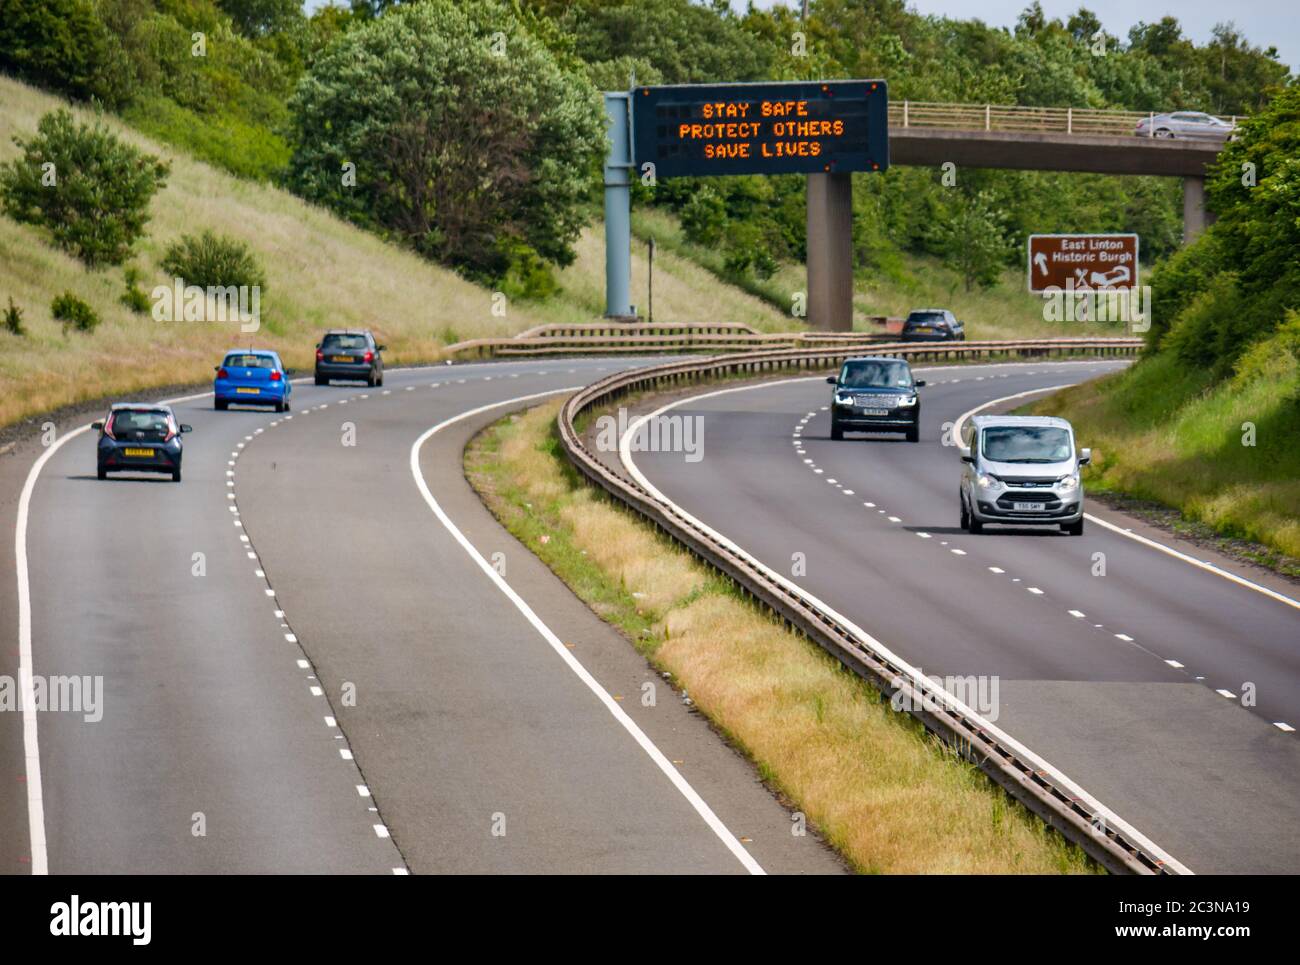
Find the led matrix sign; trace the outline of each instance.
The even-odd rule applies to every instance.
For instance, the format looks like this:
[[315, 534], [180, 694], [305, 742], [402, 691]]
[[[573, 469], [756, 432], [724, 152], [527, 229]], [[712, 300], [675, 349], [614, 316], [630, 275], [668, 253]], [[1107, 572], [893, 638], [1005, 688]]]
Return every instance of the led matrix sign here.
[[635, 88], [632, 96], [634, 151], [638, 172], [647, 163], [653, 164], [655, 177], [752, 174], [818, 173], [884, 170], [888, 165], [887, 89], [884, 80], [696, 85]]

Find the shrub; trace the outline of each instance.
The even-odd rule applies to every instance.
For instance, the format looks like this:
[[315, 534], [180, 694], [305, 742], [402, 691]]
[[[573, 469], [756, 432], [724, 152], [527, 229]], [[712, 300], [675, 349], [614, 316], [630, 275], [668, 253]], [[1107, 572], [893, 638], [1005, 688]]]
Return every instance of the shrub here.
[[93, 331], [98, 326], [100, 319], [92, 307], [69, 291], [66, 291], [53, 300], [51, 307], [53, 318], [63, 322], [63, 330], [65, 334], [70, 327], [77, 331], [88, 333]]
[[0, 197], [5, 212], [18, 221], [46, 227], [56, 243], [92, 267], [103, 262], [118, 264], [126, 258], [134, 241], [143, 233], [151, 198], [165, 182], [169, 165], [126, 144], [104, 126], [78, 124], [66, 109], [43, 115], [36, 136], [27, 141], [14, 138], [23, 154], [9, 162], [0, 164]]
[[11, 295], [8, 300], [8, 306], [4, 313], [4, 326], [7, 331], [16, 336], [22, 336], [26, 334], [22, 321], [24, 311], [15, 304]]
[[125, 272], [125, 290], [119, 301], [136, 314], [144, 314], [149, 312], [151, 308], [151, 303], [149, 295], [139, 285], [140, 272], [134, 267], [128, 267]]
[[184, 235], [168, 248], [161, 263], [169, 275], [182, 278], [186, 284], [203, 287], [218, 286], [243, 286], [265, 289], [266, 285], [264, 272], [253, 254], [243, 242], [206, 230], [199, 236]]

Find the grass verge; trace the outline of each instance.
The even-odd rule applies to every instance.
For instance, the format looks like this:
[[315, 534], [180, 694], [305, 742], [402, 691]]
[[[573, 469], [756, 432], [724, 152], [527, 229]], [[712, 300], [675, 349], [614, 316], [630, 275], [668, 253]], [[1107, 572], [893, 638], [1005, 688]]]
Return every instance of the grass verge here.
[[876, 873], [1088, 873], [1097, 870], [1089, 860], [989, 782], [978, 770], [950, 754], [915, 721], [890, 709], [877, 692], [804, 638], [791, 632], [691, 554], [581, 481], [564, 458], [554, 427], [559, 401], [498, 422], [476, 437], [466, 452], [467, 476], [498, 519], [603, 618], [624, 633], [658, 671], [668, 673], [726, 738], [747, 755], [768, 785], [792, 801], [858, 871]]
[[1300, 455], [1294, 441], [1300, 434], [1300, 362], [1278, 337], [1277, 344], [1264, 343], [1258, 351], [1262, 364], [1231, 379], [1212, 385], [1209, 373], [1184, 367], [1171, 351], [1160, 352], [1119, 373], [1072, 387], [1024, 408], [1027, 412], [1065, 416], [1072, 421], [1081, 444], [1092, 448], [1095, 457], [1085, 479], [1092, 489], [1154, 502], [1180, 511], [1193, 537], [1199, 525], [1226, 539], [1260, 544], [1253, 549], [1238, 547], [1247, 558], [1290, 576], [1300, 575]]

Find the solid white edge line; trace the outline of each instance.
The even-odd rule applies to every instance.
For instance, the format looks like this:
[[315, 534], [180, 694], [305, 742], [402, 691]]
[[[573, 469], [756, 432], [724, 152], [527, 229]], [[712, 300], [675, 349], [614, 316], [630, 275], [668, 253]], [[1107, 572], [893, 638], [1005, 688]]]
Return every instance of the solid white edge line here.
[[521, 396], [488, 404], [462, 412], [433, 426], [418, 437], [410, 449], [410, 468], [418, 489], [435, 516], [484, 573], [511, 602], [547, 642], [553, 650], [598, 699], [672, 783], [725, 846], [751, 874], [761, 875], [766, 873], [668, 759], [519, 595], [481, 554], [447, 515], [427, 486], [419, 466], [419, 453], [424, 443], [436, 433], [456, 423], [493, 409], [580, 390], [581, 385]]
[[[773, 580], [798, 593], [832, 619], [850, 631], [864, 646], [900, 667], [917, 683], [927, 680], [918, 669], [903, 660], [876, 638], [803, 588], [768, 567], [732, 541], [687, 512], [659, 491], [636, 465], [630, 450], [631, 439], [643, 423], [679, 406], [726, 394], [807, 381], [823, 381], [819, 376], [778, 380], [718, 390], [673, 401], [631, 423], [620, 440], [619, 447], [620, 459], [629, 473], [651, 496], [670, 506], [685, 519], [725, 545]], [[1104, 817], [1108, 825], [1118, 830], [1179, 874], [1193, 874], [1190, 869], [1125, 821], [1055, 766], [1000, 729], [945, 690], [941, 690], [951, 706], [978, 723], [980, 727], [1014, 750], [1038, 769], [1049, 772], [1060, 786], [1070, 791]]]
[[[89, 431], [89, 425], [82, 425], [55, 439], [36, 460], [29, 471], [19, 497], [15, 525], [15, 556], [18, 605], [19, 676], [23, 707], [22, 714], [26, 788], [32, 875], [48, 875], [48, 853], [44, 820], [42, 779], [40, 762], [32, 648], [31, 602], [26, 533], [32, 496], [41, 471], [45, 465], [64, 444]], [[162, 401], [167, 404], [203, 397], [209, 392]]]
[[[1130, 531], [1085, 511], [1084, 516], [1088, 521], [1195, 567], [1262, 594], [1293, 608], [1300, 609], [1300, 602], [1283, 594], [1210, 563], [1195, 558], [1163, 543]], [[987, 402], [966, 412], [955, 421], [950, 436], [955, 440], [959, 439], [962, 426], [967, 419], [984, 409], [1001, 403], [1045, 392], [1067, 388], [1066, 384], [1006, 396]]]

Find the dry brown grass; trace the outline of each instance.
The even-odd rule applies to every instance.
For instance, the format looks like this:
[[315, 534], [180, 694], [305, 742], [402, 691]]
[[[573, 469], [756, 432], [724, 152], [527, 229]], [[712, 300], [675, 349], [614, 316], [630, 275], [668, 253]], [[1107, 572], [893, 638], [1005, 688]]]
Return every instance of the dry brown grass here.
[[471, 477], [500, 519], [599, 613], [625, 631], [659, 669], [670, 671], [700, 709], [750, 756], [762, 776], [803, 810], [833, 845], [861, 871], [888, 873], [1057, 873], [1095, 870], [1077, 850], [1067, 845], [965, 763], [950, 757], [913, 722], [882, 705], [876, 691], [842, 668], [818, 648], [757, 609], [686, 552], [576, 480], [563, 461], [552, 434], [558, 401], [498, 424], [474, 442], [467, 459]]

